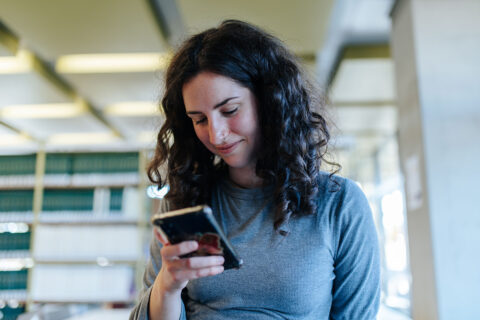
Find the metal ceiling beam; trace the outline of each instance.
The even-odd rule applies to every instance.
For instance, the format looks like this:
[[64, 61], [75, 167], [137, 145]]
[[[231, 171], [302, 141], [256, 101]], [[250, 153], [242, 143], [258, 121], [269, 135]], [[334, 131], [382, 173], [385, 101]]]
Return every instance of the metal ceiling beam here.
[[378, 108], [385, 107], [389, 107], [394, 106], [396, 105], [396, 101], [391, 100], [391, 101], [386, 100], [388, 101], [351, 101], [343, 102], [341, 101], [332, 103], [332, 106], [341, 108], [344, 107], [380, 107]]
[[1, 120], [0, 121], [0, 126], [6, 127], [7, 128], [12, 131], [16, 132], [16, 133], [25, 137], [26, 138], [35, 142], [41, 142], [41, 141], [33, 137], [27, 133], [16, 128], [7, 123], [6, 123]]
[[365, 59], [382, 58], [387, 59], [391, 58], [390, 47], [388, 43], [365, 43], [363, 44], [343, 45], [335, 59], [333, 66], [329, 75], [327, 83], [331, 85], [340, 67], [341, 62], [346, 59]]
[[[33, 59], [33, 69], [42, 77], [68, 96], [72, 98], [73, 101], [80, 99], [84, 101], [88, 112], [95, 118], [111, 130], [114, 135], [120, 138], [124, 139], [124, 137], [119, 130], [114, 127], [90, 102], [78, 95], [74, 88], [64, 79], [56, 73], [53, 66], [43, 60], [34, 53], [32, 53]], [[0, 21], [0, 42], [12, 52], [12, 54], [16, 54], [20, 46], [18, 38], [9, 28]], [[9, 128], [17, 132], [22, 132], [22, 131], [11, 126]]]
[[15, 55], [18, 49], [19, 45], [18, 39], [10, 29], [4, 24], [3, 24], [1, 20], [0, 21], [0, 43], [6, 48], [14, 55]]
[[38, 57], [34, 55], [34, 70], [46, 80], [48, 81], [68, 96], [72, 98], [73, 101], [80, 99], [84, 101], [88, 112], [95, 118], [103, 124], [112, 131], [114, 135], [120, 138], [124, 139], [124, 136], [104, 117], [102, 113], [97, 110], [89, 101], [80, 96], [70, 84], [55, 72], [54, 67], [49, 64]]
[[[0, 43], [9, 51], [14, 55], [17, 53], [19, 47], [19, 43], [18, 39], [10, 29], [0, 20]], [[16, 134], [22, 135], [26, 138], [35, 142], [40, 142], [39, 140], [33, 137], [27, 133], [5, 122], [0, 118], [0, 125], [7, 128], [12, 131], [18, 133]]]
[[184, 39], [186, 34], [186, 29], [176, 1], [174, 0], [147, 0], [156, 19], [159, 28], [161, 33], [169, 46], [173, 48], [177, 47]]

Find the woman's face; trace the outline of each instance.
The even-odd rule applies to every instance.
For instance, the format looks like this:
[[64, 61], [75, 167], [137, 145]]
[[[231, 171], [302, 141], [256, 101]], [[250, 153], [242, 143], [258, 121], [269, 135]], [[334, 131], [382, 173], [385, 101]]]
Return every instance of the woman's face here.
[[239, 84], [230, 78], [210, 72], [201, 72], [185, 84], [182, 92], [187, 115], [192, 119], [194, 129], [199, 140], [213, 153], [220, 157], [233, 169], [255, 168], [256, 156], [260, 146], [260, 131], [257, 110], [257, 103], [254, 94], [247, 88]]

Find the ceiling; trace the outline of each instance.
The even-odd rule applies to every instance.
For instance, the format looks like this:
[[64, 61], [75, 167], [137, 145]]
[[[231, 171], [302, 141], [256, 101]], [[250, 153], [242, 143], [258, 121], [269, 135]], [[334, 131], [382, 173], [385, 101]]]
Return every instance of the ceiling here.
[[268, 30], [284, 41], [299, 56], [321, 84], [330, 84], [331, 116], [336, 123], [337, 149], [359, 154], [370, 154], [383, 139], [395, 133], [396, 123], [392, 62], [388, 54], [369, 53], [351, 54], [359, 46], [388, 46], [390, 1], [386, 0], [281, 0], [236, 1], [214, 0], [51, 0], [47, 1], [27, 0], [0, 0], [0, 153], [17, 153], [34, 151], [42, 148], [48, 151], [81, 150], [134, 150], [153, 147], [155, 132], [163, 120], [156, 107], [162, 94], [163, 70], [173, 49], [188, 35], [216, 25], [221, 21], [228, 18], [247, 20]]

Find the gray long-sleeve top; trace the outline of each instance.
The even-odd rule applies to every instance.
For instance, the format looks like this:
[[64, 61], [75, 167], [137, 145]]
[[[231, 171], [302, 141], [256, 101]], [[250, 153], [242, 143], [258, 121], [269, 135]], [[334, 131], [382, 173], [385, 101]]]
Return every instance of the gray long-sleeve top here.
[[[216, 217], [244, 263], [240, 270], [227, 270], [219, 275], [190, 281], [187, 286], [189, 299], [182, 305], [181, 319], [313, 319], [375, 319], [379, 307], [380, 279], [378, 242], [370, 208], [365, 196], [355, 183], [347, 179], [334, 177], [339, 186], [335, 185], [325, 172], [319, 180], [318, 211], [316, 215], [290, 219], [289, 223], [281, 228], [289, 233], [285, 238], [273, 230], [273, 188], [242, 189], [225, 180], [219, 182], [213, 193], [211, 206]], [[148, 307], [151, 287], [161, 267], [160, 242], [152, 240], [150, 250], [151, 255], [144, 277], [144, 286], [130, 319], [148, 319]]]

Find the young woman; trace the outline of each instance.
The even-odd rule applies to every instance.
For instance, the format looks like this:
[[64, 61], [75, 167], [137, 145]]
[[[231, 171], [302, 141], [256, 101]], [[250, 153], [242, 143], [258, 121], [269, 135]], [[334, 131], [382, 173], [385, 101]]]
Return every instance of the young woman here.
[[326, 122], [321, 113], [322, 105], [293, 56], [280, 41], [258, 28], [244, 22], [229, 20], [214, 28], [195, 35], [186, 41], [173, 58], [166, 74], [166, 89], [162, 104], [166, 120], [159, 133], [155, 156], [148, 169], [150, 179], [160, 186], [169, 184], [170, 190], [163, 203], [163, 211], [207, 203], [245, 264], [240, 269], [223, 271], [223, 258], [219, 256], [178, 258], [197, 249], [199, 245], [193, 240], [170, 246], [157, 234], [151, 245], [151, 257], [144, 276], [144, 291], [131, 315], [133, 319], [375, 319], [379, 303], [379, 259], [377, 239], [370, 209], [364, 195], [352, 181], [320, 171], [329, 138]]

